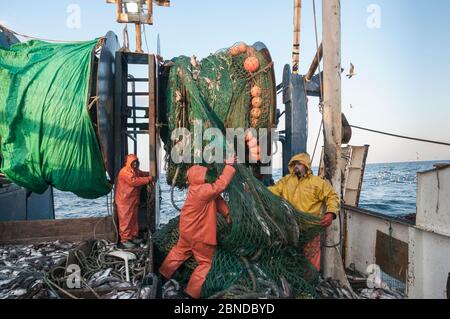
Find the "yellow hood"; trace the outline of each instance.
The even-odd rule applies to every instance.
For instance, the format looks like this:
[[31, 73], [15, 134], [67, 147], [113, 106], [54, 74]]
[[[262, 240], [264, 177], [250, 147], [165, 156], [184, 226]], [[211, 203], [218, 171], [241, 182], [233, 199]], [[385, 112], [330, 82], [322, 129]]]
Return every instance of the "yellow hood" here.
[[293, 162], [296, 161], [297, 161], [306, 166], [308, 170], [308, 175], [311, 174], [312, 174], [311, 164], [311, 160], [309, 154], [305, 153], [301, 153], [292, 157], [288, 165], [288, 169], [290, 174], [293, 174], [294, 172], [294, 167]]

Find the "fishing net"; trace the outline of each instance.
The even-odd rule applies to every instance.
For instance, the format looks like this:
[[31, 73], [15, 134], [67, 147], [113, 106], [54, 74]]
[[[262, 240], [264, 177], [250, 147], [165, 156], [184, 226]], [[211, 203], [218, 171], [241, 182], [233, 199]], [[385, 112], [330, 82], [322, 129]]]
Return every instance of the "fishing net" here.
[[[224, 194], [229, 207], [232, 222], [229, 226], [222, 216], [218, 216], [218, 245], [211, 269], [202, 290], [202, 297], [227, 298], [250, 297], [283, 297], [314, 298], [316, 285], [318, 280], [318, 273], [309, 262], [303, 248], [310, 241], [322, 231], [318, 218], [295, 210], [288, 202], [270, 192], [263, 183], [254, 177], [252, 166], [240, 164], [235, 164], [236, 174]], [[267, 54], [252, 47], [247, 47], [246, 51], [239, 54], [232, 53], [233, 48], [212, 55], [198, 63], [195, 59], [184, 57], [174, 58], [168, 79], [166, 95], [169, 133], [176, 128], [184, 127], [194, 134], [194, 120], [201, 120], [204, 128], [214, 127], [224, 131], [226, 127], [241, 128], [268, 128], [273, 124], [274, 95], [274, 79], [271, 73], [272, 62]], [[154, 235], [155, 244], [160, 253], [157, 262], [161, 262], [178, 240], [179, 235], [178, 230], [179, 218], [175, 218]], [[187, 164], [176, 165], [168, 157], [168, 183], [180, 187], [186, 187], [186, 170], [191, 166]], [[249, 114], [252, 103], [251, 89], [256, 85], [261, 88], [262, 98], [261, 113], [257, 120]], [[177, 273], [175, 279], [185, 283], [196, 266], [195, 260], [191, 258]], [[212, 182], [218, 177], [224, 168], [224, 164], [218, 163], [209, 164], [201, 162], [208, 167], [207, 182]], [[260, 66], [258, 71], [251, 73], [243, 69], [244, 62], [249, 56], [258, 58]], [[178, 140], [170, 141], [167, 133], [165, 143], [166, 151], [169, 155], [172, 148], [183, 141]], [[232, 148], [235, 146], [223, 141], [225, 147]]]
[[[171, 134], [177, 128], [187, 128], [193, 135], [195, 122], [202, 123], [203, 130], [210, 128], [217, 128], [222, 131], [226, 128], [247, 128], [251, 127], [255, 129], [272, 127], [274, 119], [274, 112], [276, 101], [272, 67], [273, 65], [267, 50], [259, 51], [249, 45], [246, 52], [238, 55], [231, 55], [228, 50], [222, 50], [198, 62], [193, 58], [182, 56], [173, 60], [175, 65], [171, 67], [165, 94], [166, 100], [163, 107], [168, 115], [168, 128], [162, 131], [161, 136], [165, 144], [167, 168], [167, 183], [182, 188], [186, 188], [186, 171], [191, 165], [182, 164], [178, 165], [174, 164], [170, 155], [173, 147], [179, 146], [183, 143], [181, 139], [171, 143]], [[252, 97], [249, 91], [256, 86], [261, 89], [262, 104], [257, 119], [250, 118]], [[260, 66], [258, 72], [250, 73], [243, 68], [245, 60], [250, 57], [257, 57]], [[205, 147], [211, 142], [205, 141], [202, 146]], [[195, 154], [197, 162], [203, 162], [198, 160], [198, 154]], [[192, 141], [192, 150], [196, 147]], [[175, 174], [178, 169], [179, 174]]]

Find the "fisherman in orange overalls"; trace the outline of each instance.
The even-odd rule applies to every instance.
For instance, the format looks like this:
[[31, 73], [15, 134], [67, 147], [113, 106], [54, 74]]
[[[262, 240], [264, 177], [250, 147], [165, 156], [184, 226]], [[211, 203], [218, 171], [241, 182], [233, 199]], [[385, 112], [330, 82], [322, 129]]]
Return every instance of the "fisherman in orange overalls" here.
[[231, 223], [228, 207], [226, 203], [220, 195], [227, 188], [235, 173], [235, 169], [232, 165], [236, 159], [234, 158], [226, 161], [226, 165], [221, 175], [214, 183], [210, 184], [206, 183], [205, 179], [207, 171], [207, 167], [193, 166], [188, 170], [187, 175], [189, 186], [187, 199], [181, 211], [179, 231], [180, 234], [178, 243], [174, 246], [164, 261], [158, 272], [168, 280], [180, 266], [193, 255], [198, 264], [190, 279], [185, 292], [189, 296], [198, 300], [201, 296], [201, 290], [211, 267], [217, 244], [216, 233], [217, 211], [227, 218], [228, 223]]
[[121, 170], [118, 177], [115, 195], [115, 200], [119, 223], [119, 230], [121, 242], [123, 247], [128, 249], [134, 247], [142, 242], [138, 237], [139, 230], [138, 221], [138, 213], [141, 187], [146, 185], [153, 181], [148, 172], [144, 172], [139, 169], [140, 164], [136, 155], [132, 154], [127, 156], [125, 165]]

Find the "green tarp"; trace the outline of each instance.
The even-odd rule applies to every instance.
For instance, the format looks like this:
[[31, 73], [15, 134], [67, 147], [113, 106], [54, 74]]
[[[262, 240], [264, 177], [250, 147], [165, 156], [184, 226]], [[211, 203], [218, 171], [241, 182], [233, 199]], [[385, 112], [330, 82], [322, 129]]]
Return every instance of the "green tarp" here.
[[96, 198], [107, 194], [111, 190], [107, 180], [100, 147], [87, 108], [92, 52], [98, 40], [79, 43], [57, 44], [38, 41], [31, 41], [14, 45], [9, 49], [0, 48], [0, 109], [1, 171], [11, 180], [17, 184], [38, 193], [42, 193], [51, 185], [60, 190], [72, 192], [83, 198]]

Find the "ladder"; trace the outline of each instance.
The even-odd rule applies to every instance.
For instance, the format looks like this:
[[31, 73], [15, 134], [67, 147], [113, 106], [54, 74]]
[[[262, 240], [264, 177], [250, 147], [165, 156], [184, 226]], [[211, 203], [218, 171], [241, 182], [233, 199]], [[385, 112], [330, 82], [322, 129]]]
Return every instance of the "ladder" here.
[[[341, 148], [342, 154], [339, 165], [341, 169], [341, 184], [342, 196], [344, 204], [357, 207], [359, 202], [364, 174], [369, 145], [359, 146], [353, 146], [349, 145]], [[324, 160], [323, 162], [324, 152], [322, 151], [319, 173], [319, 176], [324, 177]]]
[[[160, 144], [158, 120], [158, 77], [159, 67], [153, 54], [134, 53], [118, 51], [116, 54], [114, 120], [114, 177], [116, 177], [124, 163], [126, 157], [129, 152], [129, 145], [131, 141], [134, 154], [138, 154], [138, 136], [148, 136], [149, 146], [146, 151], [149, 159], [149, 174], [159, 180], [159, 158]], [[152, 195], [156, 198], [152, 208], [147, 203], [146, 212], [139, 212], [139, 218], [140, 225], [147, 223], [152, 233], [156, 229], [159, 217], [159, 187], [157, 183]], [[138, 76], [134, 76], [130, 73], [136, 72], [139, 67], [143, 72], [139, 72]]]

